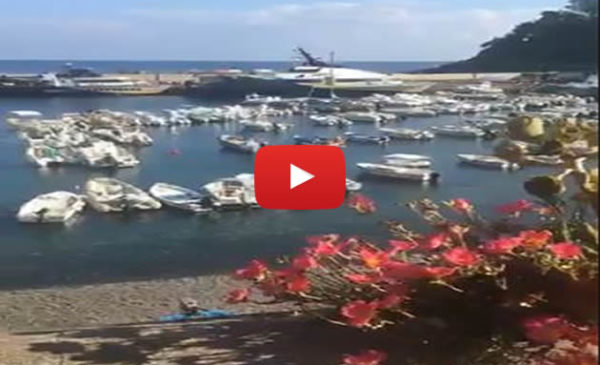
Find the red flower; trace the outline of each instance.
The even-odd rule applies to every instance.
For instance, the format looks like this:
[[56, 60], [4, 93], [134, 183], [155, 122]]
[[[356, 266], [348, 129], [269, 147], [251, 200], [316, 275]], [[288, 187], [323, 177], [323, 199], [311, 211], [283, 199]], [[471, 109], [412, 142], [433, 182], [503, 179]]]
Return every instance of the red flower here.
[[228, 294], [226, 301], [233, 304], [236, 303], [240, 303], [248, 301], [248, 300], [250, 293], [250, 289], [246, 288], [244, 289], [239, 289], [233, 290], [229, 293]]
[[560, 317], [546, 316], [537, 317], [526, 319], [522, 324], [524, 328], [526, 337], [531, 341], [542, 344], [552, 344], [564, 337], [571, 331], [571, 325], [567, 321]]
[[303, 275], [298, 274], [293, 276], [288, 277], [286, 285], [287, 290], [290, 292], [298, 293], [302, 292], [306, 292], [310, 290], [311, 284], [308, 278]]
[[460, 213], [468, 213], [472, 211], [473, 207], [473, 206], [469, 200], [461, 198], [456, 198], [458, 199], [452, 199], [448, 204], [452, 209]]
[[347, 279], [351, 282], [358, 284], [372, 284], [380, 282], [382, 280], [382, 276], [381, 274], [377, 272], [378, 273], [358, 274], [346, 274], [345, 277]]
[[367, 350], [355, 355], [345, 355], [342, 362], [346, 365], [378, 365], [387, 359], [387, 354], [380, 351], [374, 350]]
[[442, 255], [445, 260], [454, 265], [459, 266], [472, 266], [478, 263], [480, 259], [479, 258], [476, 253], [465, 248], [460, 247], [456, 247], [445, 251]]
[[377, 302], [372, 302], [368, 303], [362, 300], [357, 300], [348, 303], [341, 308], [340, 312], [343, 316], [347, 318], [347, 323], [355, 327], [363, 327], [369, 325], [372, 320], [376, 317], [377, 313]]
[[444, 267], [440, 266], [441, 267], [425, 267], [425, 271], [433, 278], [435, 279], [439, 279], [447, 277], [453, 275], [458, 270], [455, 268]]
[[487, 242], [483, 247], [484, 251], [489, 254], [496, 254], [494, 255], [507, 254], [512, 253], [513, 250], [521, 245], [521, 240], [518, 238], [510, 237], [508, 238], [502, 238], [495, 240]]
[[388, 242], [392, 249], [390, 250], [390, 254], [392, 255], [397, 253], [398, 252], [408, 251], [417, 247], [418, 245], [417, 243], [409, 241], [389, 240]]
[[434, 250], [446, 244], [449, 240], [449, 236], [445, 233], [437, 233], [439, 234], [434, 234], [426, 236], [424, 240], [422, 241], [420, 246], [422, 249], [429, 250]]
[[301, 271], [315, 268], [319, 266], [318, 262], [312, 257], [306, 254], [298, 256], [292, 260], [292, 267], [297, 270], [301, 270]]
[[363, 247], [359, 250], [359, 254], [365, 266], [371, 269], [377, 268], [381, 266], [387, 262], [389, 258], [389, 254], [385, 252], [365, 247]]
[[553, 245], [549, 245], [548, 248], [557, 258], [569, 260], [576, 259], [580, 258], [582, 255], [582, 251], [580, 246], [569, 242], [561, 242]]
[[395, 294], [389, 294], [387, 295], [381, 299], [375, 301], [377, 304], [377, 308], [380, 309], [389, 309], [395, 307], [404, 301], [405, 297]]
[[526, 200], [521, 199], [515, 202], [510, 203], [499, 206], [497, 210], [501, 213], [509, 215], [519, 215], [521, 212], [531, 210], [534, 206], [534, 204]]
[[311, 255], [318, 256], [333, 256], [339, 254], [343, 248], [347, 246], [347, 243], [341, 243], [336, 245], [336, 243], [339, 239], [341, 235], [333, 234], [327, 234], [329, 235], [315, 236], [311, 236], [306, 239], [310, 244], [314, 246], [306, 249], [306, 252]]
[[393, 261], [385, 264], [382, 268], [382, 272], [385, 278], [395, 280], [406, 280], [426, 278], [429, 277], [429, 273], [426, 271], [425, 267], [414, 264], [403, 262]]
[[532, 249], [536, 250], [541, 248], [547, 244], [551, 240], [552, 236], [552, 232], [547, 230], [539, 231], [530, 230], [528, 231], [524, 231], [520, 232], [519, 237], [521, 239], [523, 246], [527, 249]]
[[245, 268], [239, 269], [235, 271], [235, 277], [239, 279], [253, 280], [255, 279], [259, 280], [263, 278], [268, 269], [266, 265], [260, 261], [256, 260], [252, 260]]
[[372, 213], [377, 210], [375, 202], [369, 198], [361, 194], [354, 194], [348, 201], [348, 206], [353, 209], [360, 213]]

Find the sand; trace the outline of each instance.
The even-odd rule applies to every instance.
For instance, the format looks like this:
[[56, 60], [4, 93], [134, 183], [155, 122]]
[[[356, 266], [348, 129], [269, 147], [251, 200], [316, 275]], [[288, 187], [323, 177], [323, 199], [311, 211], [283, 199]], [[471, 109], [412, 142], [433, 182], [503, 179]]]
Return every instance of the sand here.
[[197, 300], [201, 307], [209, 309], [221, 309], [230, 310], [240, 314], [245, 313], [270, 312], [282, 310], [283, 306], [268, 306], [257, 304], [231, 305], [226, 303], [224, 299], [229, 290], [241, 287], [245, 284], [222, 274], [213, 276], [191, 277], [174, 279], [115, 283], [72, 287], [56, 287], [41, 289], [30, 289], [11, 291], [0, 291], [0, 332], [31, 331], [141, 322], [157, 321], [160, 316], [178, 311], [179, 299], [187, 297]]

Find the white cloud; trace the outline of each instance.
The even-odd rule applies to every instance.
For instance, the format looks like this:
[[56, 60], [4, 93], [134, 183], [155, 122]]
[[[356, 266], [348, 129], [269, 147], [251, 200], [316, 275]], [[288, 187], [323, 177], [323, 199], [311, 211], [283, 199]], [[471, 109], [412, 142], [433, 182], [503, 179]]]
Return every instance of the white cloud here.
[[[80, 40], [86, 37], [96, 45], [95, 54], [102, 54], [103, 58], [196, 59], [287, 59], [295, 45], [302, 45], [321, 55], [333, 49], [344, 60], [450, 60], [468, 57], [477, 52], [480, 44], [495, 36], [501, 36], [518, 23], [535, 18], [544, 8], [494, 9], [483, 6], [475, 9], [454, 9], [446, 4], [425, 3], [413, 0], [402, 0], [391, 2], [329, 2], [284, 4], [246, 10], [226, 9], [209, 9], [147, 8], [129, 9], [108, 19], [53, 21], [49, 24], [17, 24], [13, 20], [11, 28], [19, 28], [35, 42], [35, 34], [49, 28], [54, 29], [57, 37], [52, 43], [69, 59], [73, 53], [86, 59], [86, 49], [75, 49], [72, 39]], [[2, 30], [10, 28], [0, 20], [0, 44], [7, 37]], [[0, 57], [10, 57], [5, 49], [0, 51]], [[26, 54], [34, 54], [34, 49]]]

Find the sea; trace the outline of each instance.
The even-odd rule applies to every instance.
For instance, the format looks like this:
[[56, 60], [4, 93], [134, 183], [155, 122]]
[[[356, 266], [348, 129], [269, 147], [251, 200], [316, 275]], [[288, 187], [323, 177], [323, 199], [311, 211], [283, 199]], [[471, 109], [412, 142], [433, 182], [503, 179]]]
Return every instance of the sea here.
[[[548, 168], [529, 168], [514, 172], [486, 170], [459, 165], [456, 160], [457, 153], [490, 153], [494, 143], [489, 141], [437, 138], [430, 142], [393, 142], [384, 147], [369, 145], [349, 145], [344, 150], [348, 177], [363, 182], [363, 193], [376, 201], [379, 210], [373, 215], [361, 215], [345, 206], [331, 210], [298, 211], [261, 209], [196, 216], [168, 209], [151, 212], [119, 214], [100, 214], [88, 208], [79, 219], [67, 226], [18, 223], [15, 216], [20, 205], [39, 194], [59, 190], [80, 192], [88, 178], [103, 176], [115, 177], [147, 190], [154, 182], [167, 182], [196, 189], [216, 179], [253, 171], [254, 156], [221, 150], [216, 138], [223, 133], [244, 133], [234, 124], [148, 129], [155, 144], [136, 152], [142, 162], [138, 167], [118, 170], [91, 170], [83, 167], [37, 168], [24, 158], [25, 146], [15, 133], [0, 122], [0, 290], [143, 280], [230, 272], [252, 258], [272, 259], [296, 253], [305, 243], [305, 236], [326, 233], [363, 236], [383, 244], [391, 237], [382, 223], [387, 220], [399, 220], [416, 229], [427, 229], [422, 221], [406, 208], [406, 203], [423, 197], [441, 201], [457, 197], [469, 198], [485, 213], [494, 214], [494, 207], [501, 203], [527, 197], [521, 186], [528, 177], [553, 172]], [[51, 119], [67, 112], [78, 112], [95, 109], [126, 111], [144, 110], [159, 113], [163, 110], [194, 106], [216, 106], [219, 102], [180, 96], [155, 96], [123, 97], [0, 98], [0, 121], [10, 110], [38, 110]], [[442, 174], [439, 183], [435, 185], [374, 179], [361, 175], [355, 165], [359, 162], [376, 162], [388, 153], [412, 153], [430, 155], [433, 160], [433, 169]], [[252, 133], [272, 144], [292, 144], [294, 135], [331, 137], [343, 133], [337, 129], [314, 127], [306, 116], [292, 116], [280, 120], [294, 125], [291, 130], [279, 133]], [[426, 128], [431, 126], [458, 122], [456, 115], [434, 118], [411, 118], [393, 123], [392, 127]], [[58, 65], [39, 61], [28, 61], [18, 65], [0, 61], [0, 71], [6, 71], [9, 64], [13, 72], [42, 72]], [[139, 63], [81, 63], [105, 72], [126, 67], [140, 67]], [[189, 63], [144, 62], [145, 69], [166, 70], [180, 69]], [[348, 129], [358, 133], [377, 134], [373, 124], [355, 124]], [[411, 70], [424, 65], [385, 64], [385, 70]], [[174, 149], [181, 151], [176, 157], [168, 152]], [[261, 63], [251, 67], [269, 67]], [[211, 68], [226, 63], [214, 63]]]

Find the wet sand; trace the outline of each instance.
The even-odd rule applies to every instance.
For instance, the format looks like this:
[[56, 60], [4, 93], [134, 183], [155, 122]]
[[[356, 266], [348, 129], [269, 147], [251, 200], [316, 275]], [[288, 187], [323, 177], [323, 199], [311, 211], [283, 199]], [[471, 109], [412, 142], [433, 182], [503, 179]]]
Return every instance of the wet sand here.
[[178, 311], [179, 299], [188, 297], [197, 300], [201, 308], [230, 310], [238, 314], [280, 311], [284, 306], [268, 306], [257, 304], [229, 305], [224, 299], [230, 290], [241, 287], [246, 284], [221, 275], [173, 279], [116, 283], [70, 287], [58, 287], [9, 291], [0, 291], [0, 332], [35, 331], [104, 325], [158, 321], [160, 316]]

